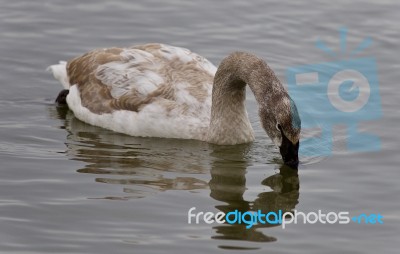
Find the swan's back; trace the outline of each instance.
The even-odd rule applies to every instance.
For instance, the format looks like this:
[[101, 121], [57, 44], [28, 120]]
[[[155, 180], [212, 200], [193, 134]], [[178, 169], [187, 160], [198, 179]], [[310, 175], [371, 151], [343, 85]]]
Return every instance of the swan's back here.
[[208, 60], [186, 49], [160, 44], [147, 44], [128, 48], [119, 48], [97, 49], [87, 53], [68, 62], [66, 66], [70, 89], [67, 99], [68, 106], [80, 120], [105, 128], [135, 136], [149, 136], [156, 137], [204, 139], [209, 124], [211, 104], [211, 94], [213, 79], [216, 69]]

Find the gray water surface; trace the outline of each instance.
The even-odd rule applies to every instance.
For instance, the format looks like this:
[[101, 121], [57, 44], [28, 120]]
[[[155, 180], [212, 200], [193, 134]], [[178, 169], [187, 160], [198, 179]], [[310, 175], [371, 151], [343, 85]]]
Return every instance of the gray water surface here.
[[[0, 253], [293, 253], [398, 253], [400, 225], [399, 204], [399, 134], [399, 49], [400, 6], [397, 1], [295, 1], [291, 3], [279, 1], [157, 1], [63, 1], [59, 0], [17, 1], [0, 1]], [[160, 42], [188, 48], [204, 56], [217, 65], [229, 53], [236, 50], [250, 51], [265, 59], [285, 84], [285, 70], [291, 66], [331, 61], [330, 57], [313, 46], [319, 37], [335, 50], [339, 49], [338, 29], [343, 26], [348, 28], [348, 48], [354, 48], [366, 37], [371, 37], [374, 43], [362, 54], [376, 58], [382, 104], [383, 118], [366, 124], [368, 130], [380, 137], [382, 147], [380, 152], [354, 153], [340, 147], [328, 158], [303, 158], [298, 174], [281, 165], [278, 152], [260, 126], [255, 100], [249, 93], [248, 110], [258, 140], [252, 144], [233, 146], [216, 146], [197, 141], [130, 137], [88, 125], [79, 121], [65, 108], [56, 107], [53, 100], [62, 88], [44, 69], [60, 60], [67, 60], [96, 47], [126, 46], [151, 42]], [[305, 212], [319, 211], [347, 211], [352, 214], [379, 213], [384, 216], [384, 225], [350, 223], [346, 225], [306, 224], [288, 225], [286, 229], [273, 225], [257, 225], [247, 230], [244, 225], [187, 224], [187, 211], [194, 206], [198, 211], [227, 212], [234, 210], [290, 211], [294, 209]]]

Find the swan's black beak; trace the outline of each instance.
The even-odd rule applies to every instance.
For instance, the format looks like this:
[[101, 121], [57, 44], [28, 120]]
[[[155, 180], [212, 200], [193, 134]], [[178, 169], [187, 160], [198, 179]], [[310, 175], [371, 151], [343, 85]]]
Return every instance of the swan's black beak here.
[[298, 142], [294, 145], [284, 134], [282, 130], [281, 129], [282, 139], [282, 143], [280, 147], [280, 153], [284, 162], [284, 164], [294, 169], [298, 169], [299, 159], [298, 160], [299, 142]]
[[298, 157], [299, 141], [298, 143], [294, 145], [291, 142], [290, 145], [285, 149], [287, 150], [283, 150], [281, 146], [280, 148], [280, 152], [285, 165], [286, 165], [294, 169], [298, 169], [299, 161]]

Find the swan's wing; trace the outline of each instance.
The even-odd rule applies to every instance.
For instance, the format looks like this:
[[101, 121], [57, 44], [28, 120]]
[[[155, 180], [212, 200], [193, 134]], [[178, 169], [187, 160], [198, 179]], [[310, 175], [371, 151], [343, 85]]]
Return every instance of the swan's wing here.
[[120, 48], [98, 49], [70, 61], [67, 66], [67, 70], [70, 84], [77, 85], [83, 106], [96, 114], [108, 113], [118, 110], [128, 110], [138, 112], [147, 105], [154, 103], [162, 103], [171, 109], [179, 107], [183, 109], [203, 104], [211, 98], [211, 88], [216, 67], [204, 58], [186, 49], [160, 44], [147, 44], [128, 48]]

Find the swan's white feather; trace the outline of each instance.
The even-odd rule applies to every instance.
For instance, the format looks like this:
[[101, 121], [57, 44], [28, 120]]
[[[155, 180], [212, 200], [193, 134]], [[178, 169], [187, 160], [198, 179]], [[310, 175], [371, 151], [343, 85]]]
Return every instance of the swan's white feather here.
[[59, 64], [52, 65], [47, 68], [47, 71], [51, 71], [52, 72], [55, 79], [56, 79], [63, 85], [64, 89], [69, 89], [70, 85], [69, 82], [66, 68], [67, 62], [63, 61], [59, 61]]
[[206, 108], [190, 115], [184, 115], [178, 110], [172, 112], [168, 112], [163, 104], [158, 102], [152, 103], [143, 108], [139, 113], [127, 110], [116, 110], [111, 113], [99, 114], [94, 113], [82, 105], [81, 99], [78, 88], [75, 84], [70, 90], [67, 101], [75, 115], [79, 119], [90, 124], [118, 132], [133, 136], [150, 137], [177, 138], [205, 140], [210, 118], [209, 109]]
[[[96, 78], [100, 80], [104, 84], [110, 87], [112, 96], [117, 99], [123, 95], [134, 89], [142, 96], [146, 95], [152, 92], [164, 82], [164, 79], [157, 74], [160, 68], [160, 64], [154, 63], [155, 56], [145, 51], [138, 49], [124, 49], [120, 54], [126, 62], [109, 62], [98, 67], [96, 73]], [[133, 66], [139, 66], [137, 67], [131, 67]]]
[[[119, 53], [112, 56], [112, 61], [99, 60], [108, 49], [93, 51], [81, 57], [64, 64], [55, 65], [48, 67], [69, 92], [67, 99], [68, 106], [74, 113], [77, 118], [87, 123], [134, 136], [195, 139], [205, 140], [210, 121], [211, 109], [212, 80], [216, 71], [216, 67], [204, 58], [186, 49], [160, 44], [150, 44], [130, 48], [118, 49], [109, 49]], [[107, 100], [118, 102], [124, 100], [129, 102], [137, 100], [140, 105], [139, 110], [131, 110], [127, 108], [112, 107], [113, 103], [103, 102]], [[97, 90], [106, 88], [111, 98], [98, 98]], [[91, 79], [81, 78], [86, 82], [80, 82], [79, 76], [92, 75]], [[146, 103], [139, 103], [142, 98], [152, 98]], [[157, 89], [164, 89], [160, 94]], [[72, 84], [68, 84], [70, 79]]]

